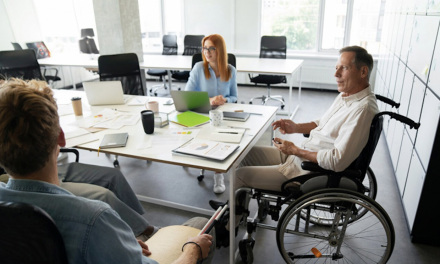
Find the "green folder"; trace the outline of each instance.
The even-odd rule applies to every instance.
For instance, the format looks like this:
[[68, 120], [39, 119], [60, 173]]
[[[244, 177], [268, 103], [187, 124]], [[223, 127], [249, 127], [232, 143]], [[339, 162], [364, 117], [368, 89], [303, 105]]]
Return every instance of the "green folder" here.
[[187, 127], [192, 127], [196, 126], [201, 125], [210, 121], [210, 117], [202, 115], [191, 111], [187, 111], [180, 114], [174, 116], [170, 118], [170, 121], [181, 125]]

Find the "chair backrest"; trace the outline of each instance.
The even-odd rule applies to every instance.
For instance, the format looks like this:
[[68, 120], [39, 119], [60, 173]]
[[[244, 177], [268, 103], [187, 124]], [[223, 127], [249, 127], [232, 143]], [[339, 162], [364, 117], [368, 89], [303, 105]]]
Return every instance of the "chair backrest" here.
[[[203, 61], [201, 52], [196, 54], [194, 54], [192, 58], [192, 69], [196, 63], [202, 61]], [[234, 54], [228, 53], [228, 64], [232, 65], [235, 69], [236, 67], [236, 58]]]
[[144, 84], [139, 65], [138, 56], [134, 53], [124, 53], [126, 54], [107, 55], [103, 55], [98, 58], [98, 64], [100, 79], [100, 81], [109, 81], [120, 80], [123, 86], [124, 94], [139, 95], [145, 95], [145, 89]]
[[260, 58], [271, 58], [286, 59], [286, 48], [287, 50], [286, 41], [286, 37], [284, 36], [262, 36], [261, 39], [260, 54]]
[[39, 41], [41, 42], [34, 42], [26, 43], [26, 44], [30, 50], [31, 49], [35, 51], [37, 59], [40, 59], [50, 57], [50, 52], [43, 41]]
[[378, 142], [382, 131], [383, 125], [383, 118], [381, 113], [376, 114], [372, 121], [372, 123], [370, 127], [370, 131], [368, 140], [366, 145], [361, 152], [357, 159], [351, 163], [348, 169], [361, 170], [361, 177], [360, 182], [362, 182], [365, 176], [371, 161]]
[[175, 35], [164, 35], [163, 38], [163, 50], [162, 55], [177, 55], [178, 48], [177, 41], [177, 36]]
[[191, 56], [198, 53], [201, 53], [202, 45], [201, 43], [203, 39], [206, 36], [202, 35], [186, 35], [184, 39], [184, 50], [183, 55], [186, 55]]
[[79, 40], [79, 44], [80, 52], [87, 54], [99, 54], [99, 52], [98, 50], [95, 42], [94, 39], [90, 38], [84, 38]]
[[14, 263], [63, 263], [68, 263], [63, 239], [56, 225], [52, 219], [45, 211], [38, 207], [29, 204], [6, 202], [0, 201], [0, 225], [2, 228], [0, 238], [0, 255], [1, 263], [5, 264]]
[[20, 44], [19, 43], [11, 42], [12, 46], [13, 46], [14, 50], [22, 50], [22, 48]]
[[37, 60], [36, 55], [34, 51], [29, 49], [24, 50], [0, 51], [0, 79], [16, 78], [20, 78], [26, 80], [36, 79], [41, 80], [45, 80], [41, 72], [39, 64]]

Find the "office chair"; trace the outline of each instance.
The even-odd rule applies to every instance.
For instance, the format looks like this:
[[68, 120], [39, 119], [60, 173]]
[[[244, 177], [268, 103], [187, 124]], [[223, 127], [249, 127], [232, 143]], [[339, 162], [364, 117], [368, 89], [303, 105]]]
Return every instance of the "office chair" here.
[[[177, 55], [178, 46], [177, 43], [177, 36], [175, 35], [164, 35], [163, 38], [163, 50], [162, 55]], [[168, 88], [165, 77], [165, 76], [169, 75], [167, 70], [165, 70], [152, 69], [147, 71], [147, 74], [153, 76], [159, 77], [159, 81], [163, 81], [163, 85], [157, 85], [153, 86], [150, 90], [150, 94], [153, 93], [156, 97], [157, 95], [157, 90], [161, 89], [162, 88], [166, 90]]]
[[0, 239], [0, 256], [1, 262], [5, 264], [26, 263], [38, 263], [67, 264], [68, 262], [63, 239], [55, 223], [52, 219], [45, 211], [38, 207], [30, 204], [0, 201], [0, 225], [2, 228]]
[[145, 95], [145, 83], [139, 65], [138, 56], [134, 53], [123, 53], [125, 54], [107, 55], [101, 55], [98, 59], [98, 64], [100, 79], [100, 81], [109, 81], [120, 80], [123, 86], [124, 94], [139, 95]]
[[[202, 49], [202, 45], [201, 43], [203, 39], [206, 36], [202, 35], [186, 35], [184, 39], [184, 51], [182, 55], [187, 56], [193, 56], [194, 54], [201, 53]], [[179, 71], [172, 74], [172, 78], [182, 81], [188, 81], [189, 77], [189, 71]]]
[[[31, 49], [35, 51], [36, 57], [37, 59], [41, 59], [51, 57], [50, 52], [44, 43], [44, 42], [40, 41], [42, 42], [34, 42], [26, 43], [26, 44], [30, 50]], [[58, 75], [58, 70], [57, 68], [49, 67], [42, 67], [43, 69], [43, 74], [45, 79], [52, 88], [56, 87], [55, 86], [55, 82], [60, 81], [61, 81], [61, 79]], [[49, 71], [53, 71], [56, 73], [52, 75], [46, 72], [48, 72]]]
[[92, 28], [84, 28], [86, 29], [81, 29], [81, 38], [83, 38], [79, 40], [79, 45], [80, 51], [81, 53], [90, 54], [99, 54], [99, 52], [96, 46], [96, 44], [93, 38], [94, 36], [94, 32]]
[[[100, 79], [100, 81], [112, 81], [117, 80], [121, 81], [123, 88], [124, 94], [137, 95], [145, 95], [146, 87], [144, 72], [140, 69], [137, 55], [134, 53], [123, 53], [125, 54], [107, 55], [101, 55], [98, 59], [98, 64]], [[115, 155], [114, 162], [113, 161], [114, 167], [119, 167], [118, 156], [119, 155]]]
[[12, 46], [13, 46], [14, 50], [22, 50], [22, 48], [20, 44], [15, 42], [11, 42]]
[[[260, 58], [286, 59], [286, 36], [262, 36], [261, 40], [260, 53]], [[260, 97], [251, 98], [248, 104], [252, 104], [254, 99], [261, 99], [264, 106], [268, 100], [275, 100], [281, 102], [281, 109], [284, 109], [285, 104], [284, 97], [276, 95], [271, 95], [271, 89], [270, 85], [273, 84], [286, 83], [286, 76], [266, 75], [259, 75], [255, 77], [249, 76], [251, 82], [255, 83], [255, 85], [262, 83], [267, 85], [267, 96], [264, 95]]]
[[[202, 54], [200, 53], [196, 53], [198, 54], [194, 54], [192, 58], [192, 67], [190, 68], [193, 68], [196, 63], [202, 61], [203, 61]], [[232, 65], [235, 69], [236, 67], [236, 58], [234, 54], [228, 53], [228, 64]], [[202, 181], [204, 178], [204, 174], [205, 170], [203, 169], [200, 170], [200, 175], [197, 177], [198, 181]], [[236, 103], [238, 102], [233, 102]]]
[[39, 63], [38, 63], [35, 52], [29, 49], [24, 50], [0, 51], [0, 79], [17, 78], [28, 80], [35, 79], [44, 81], [45, 79], [41, 72]]

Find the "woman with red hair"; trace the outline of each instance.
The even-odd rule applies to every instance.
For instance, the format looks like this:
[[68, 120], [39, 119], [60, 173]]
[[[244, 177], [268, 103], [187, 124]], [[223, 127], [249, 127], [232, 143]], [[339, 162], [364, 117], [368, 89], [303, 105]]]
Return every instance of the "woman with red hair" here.
[[202, 54], [203, 62], [196, 63], [190, 73], [190, 77], [187, 83], [185, 90], [190, 91], [207, 91], [210, 98], [211, 105], [222, 105], [225, 103], [233, 103], [237, 101], [237, 93], [236, 70], [233, 66], [228, 64], [228, 58], [225, 41], [221, 36], [217, 34], [206, 36], [202, 41]]
[[[222, 105], [226, 103], [233, 103], [237, 101], [237, 93], [236, 70], [233, 66], [228, 64], [228, 58], [225, 41], [221, 36], [217, 34], [206, 36], [202, 41], [202, 54], [203, 62], [196, 63], [190, 73], [190, 77], [185, 88], [186, 91], [203, 91], [208, 92], [211, 105]], [[214, 187], [213, 189], [215, 193], [223, 193], [225, 190], [224, 178], [223, 174], [215, 172], [214, 177]]]

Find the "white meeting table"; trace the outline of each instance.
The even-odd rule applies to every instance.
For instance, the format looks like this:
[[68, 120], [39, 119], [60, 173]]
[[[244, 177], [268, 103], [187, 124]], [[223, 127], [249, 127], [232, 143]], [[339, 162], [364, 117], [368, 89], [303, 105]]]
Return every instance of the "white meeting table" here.
[[[303, 60], [289, 59], [276, 59], [256, 58], [236, 57], [237, 72], [244, 73], [278, 75], [290, 76], [289, 89], [289, 97], [287, 105], [287, 111], [279, 111], [278, 114], [287, 114], [291, 120], [299, 108], [299, 103], [301, 99], [301, 81]], [[144, 62], [140, 62], [140, 68], [147, 69], [159, 69], [168, 70], [168, 80], [171, 88], [171, 81], [170, 70], [183, 70], [190, 71], [192, 64], [192, 56], [153, 55], [144, 55]], [[75, 57], [54, 57], [37, 60], [41, 66], [62, 66], [75, 67], [98, 68], [98, 59], [91, 60], [90, 57], [79, 56]], [[292, 91], [294, 75], [298, 70], [299, 72], [298, 102], [294, 109], [292, 106]], [[71, 71], [70, 71], [74, 87], [75, 89], [75, 82]]]
[[[235, 223], [235, 193], [233, 192], [235, 184], [235, 171], [237, 167], [250, 150], [257, 142], [269, 127], [276, 117], [277, 107], [245, 104], [225, 104], [217, 109], [224, 111], [244, 110], [245, 112], [258, 113], [262, 115], [251, 115], [246, 122], [231, 121], [223, 120], [222, 127], [228, 126], [248, 128], [245, 133], [240, 143], [240, 147], [224, 161], [218, 161], [191, 156], [187, 155], [175, 154], [170, 151], [177, 146], [164, 146], [139, 149], [138, 146], [143, 142], [148, 142], [152, 136], [164, 136], [169, 129], [184, 129], [184, 127], [170, 122], [170, 124], [162, 128], [155, 128], [153, 134], [149, 135], [144, 133], [141, 120], [139, 120], [135, 126], [125, 126], [118, 130], [107, 129], [99, 132], [93, 133], [97, 136], [98, 140], [83, 144], [75, 145], [76, 148], [93, 151], [97, 151], [100, 143], [105, 134], [128, 132], [129, 136], [126, 147], [118, 148], [101, 149], [100, 152], [146, 160], [201, 169], [226, 173], [229, 172], [230, 182], [229, 198], [230, 212], [230, 219], [231, 223]], [[70, 131], [78, 127], [71, 123], [102, 111], [105, 108], [117, 109], [119, 111], [139, 113], [146, 108], [142, 106], [116, 105], [98, 106], [89, 106], [84, 92], [78, 91], [54, 90], [55, 96], [59, 104], [65, 104], [69, 101], [71, 97], [78, 96], [82, 98], [83, 112], [83, 116], [75, 116], [71, 114], [60, 116], [61, 127], [66, 131]], [[155, 198], [138, 195], [139, 200], [210, 216], [214, 213], [214, 211], [157, 199]], [[194, 129], [201, 129], [196, 138], [208, 140], [210, 135], [217, 127], [213, 127], [209, 123], [194, 128]], [[235, 252], [235, 230], [233, 227], [230, 232], [230, 263], [234, 263], [237, 252]], [[155, 97], [150, 97], [151, 100], [159, 101], [159, 112], [170, 112], [174, 110], [174, 105], [170, 106], [164, 106], [163, 103], [168, 100], [167, 98]], [[178, 114], [175, 111], [171, 114]]]

